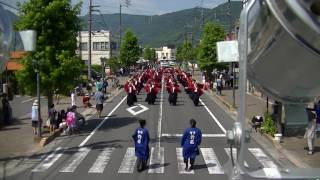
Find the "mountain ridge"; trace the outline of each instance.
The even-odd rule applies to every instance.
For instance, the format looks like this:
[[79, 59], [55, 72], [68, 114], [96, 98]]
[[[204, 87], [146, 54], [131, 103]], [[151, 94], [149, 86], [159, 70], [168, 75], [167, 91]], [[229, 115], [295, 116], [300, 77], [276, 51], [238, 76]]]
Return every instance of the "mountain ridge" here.
[[[209, 21], [213, 21], [223, 26], [227, 32], [229, 28], [229, 17], [227, 13], [228, 7], [228, 3], [223, 3], [212, 9], [196, 7], [160, 15], [154, 15], [150, 16], [144, 15], [140, 15], [122, 14], [122, 31], [124, 35], [125, 30], [129, 28], [134, 31], [138, 38], [141, 46], [148, 45], [152, 47], [159, 47], [168, 44], [174, 44], [176, 45], [180, 43], [186, 38], [192, 39], [196, 42], [198, 42], [201, 36], [202, 28], [202, 19], [201, 12], [204, 11], [205, 22]], [[119, 13], [109, 14], [93, 15], [93, 30], [110, 30], [117, 37], [119, 37]], [[234, 25], [239, 18], [242, 7], [242, 1], [231, 1], [232, 29], [234, 29]], [[83, 25], [81, 30], [87, 30], [88, 15], [81, 17]]]

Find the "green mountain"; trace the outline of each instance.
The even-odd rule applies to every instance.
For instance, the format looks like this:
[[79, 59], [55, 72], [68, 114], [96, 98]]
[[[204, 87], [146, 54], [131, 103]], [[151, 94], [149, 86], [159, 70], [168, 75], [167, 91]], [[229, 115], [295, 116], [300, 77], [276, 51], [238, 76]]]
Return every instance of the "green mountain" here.
[[[177, 44], [181, 43], [183, 39], [188, 38], [192, 39], [197, 42], [200, 39], [202, 26], [202, 22], [214, 21], [220, 24], [228, 31], [230, 22], [228, 14], [228, 3], [224, 3], [212, 9], [201, 8], [197, 7], [176, 12], [159, 15], [150, 16], [140, 15], [136, 15], [122, 14], [122, 32], [124, 33], [126, 29], [130, 28], [135, 32], [141, 45], [149, 45], [152, 47], [157, 47], [168, 44]], [[93, 30], [109, 29], [115, 36], [119, 37], [119, 14], [102, 14], [98, 15], [93, 15]], [[234, 24], [239, 18], [240, 12], [242, 9], [242, 1], [232, 1], [231, 8], [232, 29], [234, 29]], [[87, 30], [88, 16], [82, 17], [83, 23], [82, 30]], [[202, 19], [202, 10], [204, 15]]]

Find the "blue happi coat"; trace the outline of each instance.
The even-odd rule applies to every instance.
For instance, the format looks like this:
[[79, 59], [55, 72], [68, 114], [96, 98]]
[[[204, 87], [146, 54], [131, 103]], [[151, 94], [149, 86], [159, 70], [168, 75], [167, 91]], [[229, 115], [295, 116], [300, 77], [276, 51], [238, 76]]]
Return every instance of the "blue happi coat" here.
[[198, 150], [198, 146], [201, 144], [202, 136], [201, 130], [197, 128], [188, 128], [184, 131], [183, 136], [181, 141], [181, 145], [183, 148], [183, 157], [186, 158], [194, 158], [197, 156]]
[[137, 128], [133, 136], [134, 141], [135, 145], [135, 155], [140, 159], [147, 160], [149, 157], [149, 133], [147, 129], [143, 128]]

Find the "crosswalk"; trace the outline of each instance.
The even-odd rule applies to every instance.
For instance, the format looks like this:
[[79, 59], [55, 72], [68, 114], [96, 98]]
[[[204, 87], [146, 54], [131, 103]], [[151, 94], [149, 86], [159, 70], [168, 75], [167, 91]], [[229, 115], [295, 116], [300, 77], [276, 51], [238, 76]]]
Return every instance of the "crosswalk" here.
[[[63, 166], [57, 166], [54, 168], [58, 168], [58, 172], [63, 173], [73, 173], [82, 163], [87, 164], [86, 160], [93, 148], [83, 147], [72, 149], [70, 149], [59, 147], [46, 157], [36, 166], [32, 169], [32, 173], [49, 171], [53, 167], [55, 163], [62, 162]], [[217, 156], [218, 148], [199, 148], [202, 158], [197, 158], [196, 164], [203, 159], [205, 165], [210, 175], [216, 174], [219, 175], [226, 174], [221, 162], [221, 153]], [[112, 156], [119, 149], [114, 147], [106, 147], [99, 150], [95, 160], [90, 166], [89, 164], [88, 173], [92, 174], [99, 173], [104, 173], [107, 166], [112, 166], [111, 162]], [[165, 173], [165, 151], [164, 147], [151, 147], [149, 162], [148, 161], [149, 168], [147, 172], [150, 174], [161, 174]], [[266, 174], [277, 173], [278, 166], [259, 148], [249, 148], [249, 152], [255, 157], [257, 163], [261, 164], [261, 168], [263, 168]], [[135, 167], [137, 159], [135, 155], [135, 151], [134, 147], [128, 147], [125, 152], [121, 161], [120, 167], [118, 169], [117, 173], [122, 174], [131, 174], [135, 172]], [[183, 149], [179, 147], [175, 148], [176, 154], [177, 170], [179, 174], [196, 174], [198, 170], [185, 171], [185, 165], [183, 159]], [[230, 157], [231, 153], [230, 148], [224, 148], [222, 152], [224, 152]], [[236, 157], [236, 149], [232, 149], [232, 153], [235, 159]], [[249, 165], [246, 161], [244, 166], [249, 167]], [[168, 167], [172, 169], [175, 165]], [[168, 153], [172, 153], [172, 151], [167, 151]]]

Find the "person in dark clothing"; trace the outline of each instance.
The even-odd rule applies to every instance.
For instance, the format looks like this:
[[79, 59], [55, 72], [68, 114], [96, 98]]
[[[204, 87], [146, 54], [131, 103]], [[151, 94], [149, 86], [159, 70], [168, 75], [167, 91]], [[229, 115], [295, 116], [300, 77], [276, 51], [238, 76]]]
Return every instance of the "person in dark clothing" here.
[[3, 94], [2, 102], [3, 112], [3, 116], [4, 124], [6, 125], [10, 124], [11, 116], [11, 108], [9, 102], [7, 98], [7, 94]]
[[61, 110], [58, 114], [56, 123], [56, 127], [58, 130], [60, 123], [64, 122], [62, 121], [66, 119], [66, 114], [65, 110]]
[[150, 139], [148, 130], [145, 127], [146, 122], [145, 120], [141, 120], [139, 121], [140, 127], [136, 129], [132, 137], [134, 141], [135, 147], [135, 154], [137, 158], [137, 171], [140, 172], [147, 168], [147, 162], [149, 158], [149, 141]]

